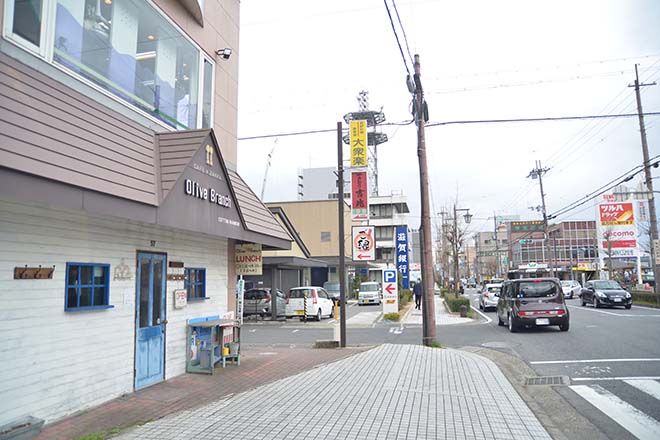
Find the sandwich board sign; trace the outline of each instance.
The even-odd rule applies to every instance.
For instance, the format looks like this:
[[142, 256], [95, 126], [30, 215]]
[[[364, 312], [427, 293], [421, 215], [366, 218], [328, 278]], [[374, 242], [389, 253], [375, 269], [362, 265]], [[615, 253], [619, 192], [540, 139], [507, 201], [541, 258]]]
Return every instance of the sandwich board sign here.
[[375, 261], [375, 226], [352, 226], [352, 261]]
[[398, 313], [398, 295], [397, 272], [396, 270], [388, 269], [383, 270], [382, 282], [383, 304], [383, 313]]

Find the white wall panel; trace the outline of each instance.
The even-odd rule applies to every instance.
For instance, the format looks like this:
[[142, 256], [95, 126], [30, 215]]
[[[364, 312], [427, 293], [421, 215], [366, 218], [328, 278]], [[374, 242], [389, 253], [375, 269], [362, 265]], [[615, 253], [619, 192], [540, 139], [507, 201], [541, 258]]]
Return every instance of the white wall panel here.
[[[227, 240], [110, 218], [91, 217], [83, 213], [24, 204], [0, 199], [0, 336], [0, 363], [3, 372], [0, 376], [0, 425], [9, 420], [28, 414], [45, 419], [49, 422], [133, 391], [136, 251], [166, 252], [168, 261], [182, 261], [188, 267], [205, 267], [207, 272], [207, 300], [190, 303], [183, 309], [173, 310], [173, 289], [183, 288], [183, 281], [168, 282], [166, 298], [168, 324], [166, 330], [166, 379], [185, 372], [185, 335], [187, 319], [225, 313], [227, 306]], [[66, 262], [110, 264], [110, 302], [115, 308], [103, 310], [76, 312], [64, 312]], [[29, 266], [56, 266], [52, 280], [13, 280], [14, 267]], [[113, 280], [114, 269], [123, 262], [130, 268], [130, 280]]]

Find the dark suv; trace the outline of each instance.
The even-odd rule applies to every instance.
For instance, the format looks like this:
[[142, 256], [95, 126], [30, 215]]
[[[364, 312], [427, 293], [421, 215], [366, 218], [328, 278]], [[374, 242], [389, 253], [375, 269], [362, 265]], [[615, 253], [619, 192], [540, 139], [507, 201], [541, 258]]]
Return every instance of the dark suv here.
[[502, 286], [499, 300], [497, 305], [498, 325], [503, 325], [507, 324], [510, 331], [514, 332], [523, 327], [558, 325], [561, 331], [569, 331], [569, 313], [565, 303], [561, 286], [557, 278], [535, 278], [533, 279], [521, 279], [505, 281]]

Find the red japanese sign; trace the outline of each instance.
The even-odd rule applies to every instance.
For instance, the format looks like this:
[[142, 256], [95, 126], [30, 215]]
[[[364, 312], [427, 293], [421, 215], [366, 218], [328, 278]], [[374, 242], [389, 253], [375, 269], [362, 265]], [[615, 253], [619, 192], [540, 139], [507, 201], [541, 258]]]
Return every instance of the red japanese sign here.
[[[610, 242], [612, 248], [634, 248], [637, 246], [636, 241], [637, 240], [613, 240]], [[608, 249], [608, 243], [605, 239], [602, 243], [602, 249]]]
[[351, 219], [355, 221], [367, 221], [369, 218], [368, 192], [367, 171], [361, 171], [357, 172], [353, 171], [351, 179], [352, 187], [351, 203], [352, 207], [351, 212]]
[[633, 205], [632, 203], [607, 203], [599, 205], [600, 217], [600, 221], [603, 226], [620, 225], [630, 225], [634, 224]]

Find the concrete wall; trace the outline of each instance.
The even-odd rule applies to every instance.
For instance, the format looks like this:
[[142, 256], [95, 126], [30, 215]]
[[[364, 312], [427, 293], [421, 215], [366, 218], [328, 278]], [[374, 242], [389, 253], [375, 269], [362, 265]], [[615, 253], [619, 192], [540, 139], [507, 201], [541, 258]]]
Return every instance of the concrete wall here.
[[[210, 299], [189, 304], [183, 309], [173, 310], [173, 289], [183, 288], [183, 281], [167, 282], [166, 302], [168, 324], [166, 331], [166, 379], [185, 372], [185, 343], [186, 319], [221, 314], [227, 312], [227, 259], [228, 255], [227, 240], [192, 234], [112, 218], [92, 217], [80, 212], [26, 204], [5, 199], [0, 201], [0, 340], [0, 363], [4, 372], [0, 376], [0, 425], [14, 418], [28, 414], [51, 421], [133, 391], [134, 369], [136, 250], [166, 252], [168, 260], [181, 261], [188, 267], [205, 267], [207, 271], [207, 295]], [[64, 312], [66, 262], [89, 262], [110, 264], [110, 309], [79, 312]], [[13, 280], [14, 267], [55, 266], [53, 279], [35, 280]], [[125, 263], [130, 269], [130, 280], [113, 280], [114, 268]]]

